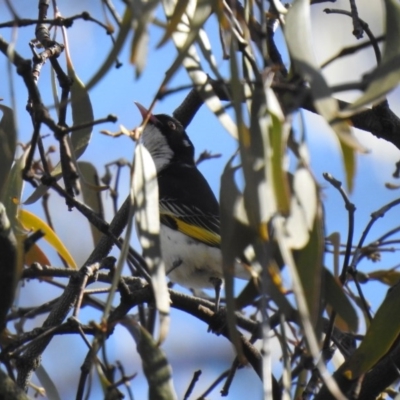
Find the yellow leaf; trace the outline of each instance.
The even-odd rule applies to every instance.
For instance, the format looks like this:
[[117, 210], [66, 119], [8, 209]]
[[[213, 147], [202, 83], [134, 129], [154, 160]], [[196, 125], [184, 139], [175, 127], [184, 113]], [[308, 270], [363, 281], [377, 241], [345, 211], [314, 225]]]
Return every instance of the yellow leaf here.
[[18, 214], [18, 218], [21, 223], [26, 229], [33, 230], [41, 230], [45, 234], [44, 238], [63, 258], [68, 264], [68, 265], [74, 269], [77, 269], [77, 266], [73, 258], [68, 251], [62, 242], [53, 230], [41, 219], [29, 211], [20, 209]]

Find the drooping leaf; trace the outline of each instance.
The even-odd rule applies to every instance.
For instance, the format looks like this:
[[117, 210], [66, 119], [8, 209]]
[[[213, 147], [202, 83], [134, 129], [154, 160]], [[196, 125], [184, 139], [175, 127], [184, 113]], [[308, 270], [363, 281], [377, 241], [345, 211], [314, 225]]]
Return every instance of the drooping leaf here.
[[171, 37], [173, 33], [177, 30], [178, 24], [179, 24], [186, 9], [189, 3], [189, 0], [177, 0], [173, 13], [169, 19], [169, 21], [166, 29], [162, 38], [158, 44], [157, 47], [158, 48], [162, 47]]
[[[93, 110], [90, 98], [87, 90], [84, 85], [75, 72], [72, 66], [68, 64], [68, 75], [73, 79], [73, 83], [71, 87], [71, 104], [73, 125], [78, 126], [84, 124], [90, 124], [93, 122], [94, 118]], [[89, 126], [73, 131], [70, 137], [73, 151], [76, 159], [79, 159], [86, 149], [91, 139], [93, 127], [94, 126], [90, 125]]]
[[5, 186], [7, 182], [11, 169], [12, 164], [14, 160], [14, 155], [16, 147], [17, 139], [17, 135], [14, 118], [14, 114], [11, 108], [0, 104], [0, 109], [3, 113], [2, 117], [0, 121], [0, 155], [1, 153], [0, 162], [0, 201], [4, 201]]
[[[278, 243], [283, 260], [289, 270], [292, 282], [293, 291], [295, 295], [299, 318], [303, 328], [305, 341], [307, 345], [308, 350], [316, 362], [320, 358], [319, 340], [314, 329], [309, 311], [305, 293], [298, 272], [295, 261], [289, 247], [285, 242], [284, 217], [278, 217], [273, 219], [273, 227], [275, 232], [275, 236]], [[324, 363], [322, 362], [317, 362], [317, 367], [329, 391], [335, 394], [338, 399], [344, 400], [346, 399], [341, 392], [336, 382], [330, 375]]]
[[340, 141], [340, 144], [342, 152], [342, 157], [346, 173], [346, 185], [350, 192], [353, 190], [354, 179], [356, 172], [356, 155], [353, 149], [349, 144], [344, 141]]
[[284, 160], [286, 148], [287, 137], [286, 137], [284, 128], [287, 128], [282, 110], [272, 89], [268, 85], [265, 89], [266, 97], [266, 103], [268, 108], [269, 120], [269, 141], [271, 145], [271, 152], [268, 153], [269, 167], [271, 170], [272, 183], [274, 187], [274, 192], [278, 210], [284, 215], [288, 214], [290, 207], [290, 194], [287, 176], [287, 173], [284, 169]]
[[62, 242], [58, 237], [54, 231], [41, 219], [32, 213], [26, 210], [20, 209], [18, 214], [18, 218], [21, 223], [25, 229], [34, 231], [41, 230], [45, 234], [44, 239], [58, 252], [71, 268], [77, 269], [77, 265], [72, 257]]
[[149, 393], [148, 398], [154, 400], [177, 400], [177, 396], [173, 385], [172, 376], [172, 370], [164, 353], [151, 336], [144, 328], [136, 324], [135, 337], [138, 352], [141, 357], [143, 366], [143, 370], [147, 380], [149, 388]]
[[346, 363], [342, 366], [341, 371], [346, 378], [351, 380], [356, 379], [368, 371], [388, 352], [395, 341], [398, 337], [400, 332], [400, 320], [398, 317], [398, 311], [400, 308], [400, 284], [397, 284], [388, 290], [386, 297], [377, 311], [359, 347], [354, 352]]
[[220, 202], [221, 232], [221, 240], [222, 262], [224, 277], [226, 302], [227, 306], [227, 321], [232, 341], [238, 354], [239, 358], [243, 358], [242, 349], [236, 327], [236, 315], [235, 317], [236, 306], [234, 292], [234, 280], [236, 259], [242, 255], [245, 249], [251, 242], [253, 234], [248, 224], [247, 218], [242, 199], [242, 195], [238, 189], [234, 179], [234, 175], [237, 168], [232, 167], [233, 155], [228, 162], [221, 177]]
[[167, 334], [169, 327], [170, 315], [169, 317], [170, 305], [170, 300], [166, 277], [165, 266], [161, 255], [159, 234], [160, 230], [159, 207], [157, 176], [156, 168], [150, 154], [143, 144], [138, 143], [135, 150], [133, 185], [134, 197], [135, 215], [138, 229], [139, 239], [143, 252], [143, 256], [149, 268], [151, 276], [151, 281], [155, 298], [156, 306], [160, 314], [160, 341], [163, 341]]
[[245, 249], [251, 242], [254, 235], [249, 227], [246, 212], [243, 205], [242, 194], [237, 187], [234, 178], [234, 174], [237, 169], [232, 166], [233, 156], [228, 162], [221, 177], [220, 202], [221, 226], [221, 248], [224, 261], [229, 268], [230, 275], [234, 276], [234, 271], [233, 267], [235, 263], [236, 258], [242, 255]]
[[358, 325], [359, 321], [357, 313], [354, 308], [352, 304], [348, 298], [345, 294], [341, 286], [331, 273], [330, 271], [325, 268], [323, 269], [324, 279], [324, 296], [326, 301], [337, 314], [341, 321], [341, 326], [343, 329], [343, 324], [345, 324], [346, 330], [355, 333], [358, 331]]
[[323, 271], [323, 263], [325, 243], [324, 226], [324, 219], [321, 205], [319, 201], [315, 182], [310, 173], [306, 168], [299, 168], [295, 173], [293, 186], [295, 190], [291, 202], [299, 202], [291, 211], [299, 214], [295, 220], [295, 224], [291, 224], [290, 228], [286, 226], [288, 234], [292, 238], [299, 236], [303, 242], [301, 246], [296, 248], [297, 250], [294, 255], [300, 280], [303, 287], [312, 323], [317, 332], [322, 327], [321, 323], [322, 313], [322, 294], [324, 278]]
[[56, 386], [54, 382], [49, 375], [43, 366], [44, 365], [39, 365], [35, 372], [36, 375], [44, 389], [45, 389], [47, 398], [57, 400], [61, 400], [61, 398]]
[[223, 81], [223, 77], [220, 70], [219, 71], [219, 66], [216, 58], [212, 50], [212, 45], [210, 40], [205, 29], [200, 29], [199, 34], [197, 38], [197, 42], [204, 58], [208, 63], [208, 65], [211, 70], [214, 79], [218, 80]]
[[[102, 200], [100, 190], [94, 190], [93, 187], [99, 187], [99, 179], [96, 168], [91, 163], [79, 161], [78, 166], [79, 170], [82, 175], [83, 181], [84, 182], [81, 187], [84, 203], [88, 206], [98, 215], [102, 218], [104, 213]], [[100, 239], [103, 234], [92, 224], [90, 224], [91, 231], [94, 244], [96, 246]]]
[[346, 174], [346, 182], [350, 191], [353, 185], [355, 167], [348, 153], [357, 151], [362, 152], [366, 152], [366, 150], [357, 140], [353, 134], [348, 123], [344, 121], [338, 121], [339, 113], [338, 101], [332, 97], [331, 91], [317, 64], [313, 49], [311, 28], [310, 5], [309, 0], [296, 0], [288, 12], [286, 17], [285, 34], [290, 54], [295, 67], [301, 74], [304, 79], [309, 82], [315, 107], [319, 114], [330, 124], [341, 144], [346, 145], [347, 154], [342, 153], [344, 160], [344, 167]]
[[[24, 202], [25, 205], [29, 205], [33, 204], [41, 198], [42, 198], [44, 194], [48, 191], [48, 187], [46, 185], [40, 184], [34, 191]], [[60, 178], [61, 176], [61, 164], [57, 164], [59, 165], [59, 172], [57, 173], [57, 177]]]
[[245, 126], [242, 110], [241, 87], [239, 79], [239, 72], [233, 45], [232, 49], [231, 64], [232, 96], [237, 122], [239, 138], [239, 146], [245, 183], [244, 196], [245, 207], [251, 228], [256, 232], [263, 241], [268, 240], [268, 231], [267, 224], [271, 217], [277, 210], [276, 198], [273, 190], [272, 179], [272, 171], [269, 167], [269, 159], [267, 154], [271, 147], [269, 136], [271, 125], [271, 119], [267, 109], [265, 94], [264, 90], [257, 85], [252, 94], [252, 98], [250, 114], [250, 127]]
[[134, 34], [131, 46], [130, 62], [136, 66], [136, 76], [138, 79], [146, 64], [149, 38], [148, 25], [151, 21], [153, 17], [153, 12], [156, 6], [159, 4], [160, 0], [152, 0], [144, 2], [135, 0], [131, 6], [134, 11], [132, 25]]
[[326, 237], [326, 239], [330, 241], [330, 242], [333, 246], [333, 264], [334, 266], [333, 271], [334, 277], [338, 277], [339, 275], [339, 271], [340, 251], [340, 243], [341, 245], [340, 237], [340, 233], [338, 232], [333, 232], [333, 233]]

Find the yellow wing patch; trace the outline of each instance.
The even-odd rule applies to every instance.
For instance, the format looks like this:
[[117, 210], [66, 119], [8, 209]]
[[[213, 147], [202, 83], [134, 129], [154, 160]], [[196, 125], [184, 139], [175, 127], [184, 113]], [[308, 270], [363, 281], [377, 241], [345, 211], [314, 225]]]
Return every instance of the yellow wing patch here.
[[221, 240], [220, 235], [210, 231], [202, 227], [189, 224], [179, 219], [180, 218], [173, 217], [177, 225], [179, 231], [184, 234], [194, 239], [213, 246], [219, 246]]

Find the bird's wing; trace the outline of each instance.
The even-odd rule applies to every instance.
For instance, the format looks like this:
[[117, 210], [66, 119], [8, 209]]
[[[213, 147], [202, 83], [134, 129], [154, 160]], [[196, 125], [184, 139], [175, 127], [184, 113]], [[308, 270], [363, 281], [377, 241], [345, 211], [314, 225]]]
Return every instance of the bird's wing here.
[[179, 204], [175, 199], [162, 198], [164, 199], [160, 199], [160, 218], [162, 223], [172, 229], [177, 230], [193, 239], [204, 243], [210, 246], [216, 247], [220, 247], [220, 225], [219, 216], [209, 213], [203, 213], [199, 208], [183, 204]]

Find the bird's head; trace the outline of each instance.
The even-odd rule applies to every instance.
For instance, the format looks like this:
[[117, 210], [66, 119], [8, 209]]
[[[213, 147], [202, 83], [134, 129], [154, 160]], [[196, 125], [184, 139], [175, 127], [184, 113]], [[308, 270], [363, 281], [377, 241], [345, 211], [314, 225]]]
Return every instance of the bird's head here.
[[147, 123], [141, 136], [141, 140], [144, 145], [151, 155], [156, 166], [157, 173], [168, 165], [176, 162], [190, 165], [194, 165], [194, 147], [181, 123], [173, 117], [163, 114], [152, 115], [145, 107], [138, 103], [136, 103], [144, 121], [147, 117]]

